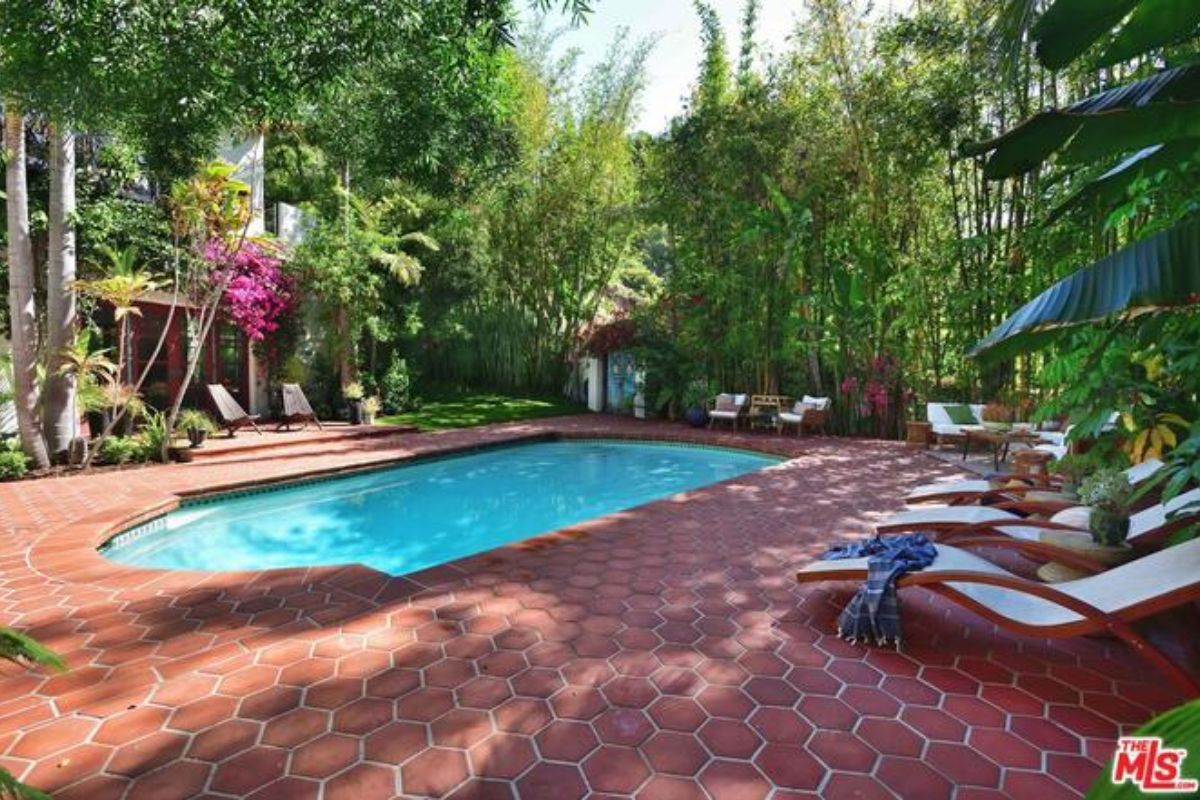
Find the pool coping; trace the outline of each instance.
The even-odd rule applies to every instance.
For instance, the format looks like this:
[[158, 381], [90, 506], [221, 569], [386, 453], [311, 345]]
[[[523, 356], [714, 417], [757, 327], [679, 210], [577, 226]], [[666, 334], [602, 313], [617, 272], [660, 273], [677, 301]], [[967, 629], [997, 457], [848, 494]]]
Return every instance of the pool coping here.
[[392, 467], [541, 442], [593, 440], [657, 443], [731, 450], [780, 458], [780, 463], [766, 466], [763, 470], [778, 468], [804, 455], [796, 450], [795, 440], [738, 441], [737, 445], [701, 441], [685, 435], [671, 436], [655, 432], [549, 430], [528, 433], [517, 432], [488, 441], [434, 448], [339, 466], [317, 468], [259, 479], [223, 482], [197, 489], [166, 492], [134, 510], [128, 508], [98, 513], [45, 532], [28, 548], [26, 560], [31, 571], [53, 580], [99, 584], [151, 583], [161, 589], [182, 588], [242, 575], [247, 582], [278, 578], [313, 577], [373, 599], [402, 587], [402, 595], [430, 589], [466, 573], [464, 566], [482, 559], [494, 559], [498, 554], [527, 552], [576, 540], [611, 522], [616, 516], [657, 503], [677, 502], [698, 491], [713, 489], [745, 476], [737, 476], [653, 500], [499, 546], [404, 575], [391, 575], [359, 562], [338, 565], [285, 567], [257, 570], [215, 572], [144, 567], [122, 564], [105, 557], [100, 551], [106, 543], [125, 532], [158, 519], [189, 501], [236, 494], [260, 487], [266, 491], [382, 470]]

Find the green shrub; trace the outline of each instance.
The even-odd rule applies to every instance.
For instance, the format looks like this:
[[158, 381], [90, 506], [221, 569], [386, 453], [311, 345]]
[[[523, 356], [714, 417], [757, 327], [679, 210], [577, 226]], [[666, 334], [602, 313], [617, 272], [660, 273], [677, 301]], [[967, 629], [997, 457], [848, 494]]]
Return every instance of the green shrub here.
[[412, 405], [411, 390], [411, 378], [406, 360], [401, 358], [394, 358], [380, 383], [380, 391], [383, 410], [388, 413], [398, 413], [409, 409]]
[[6, 450], [0, 453], [0, 481], [16, 480], [24, 476], [27, 472], [28, 462], [26, 456], [20, 451]]
[[180, 412], [176, 424], [176, 429], [184, 431], [201, 430], [210, 434], [215, 433], [217, 429], [215, 424], [212, 420], [205, 412], [195, 409], [185, 409]]
[[164, 444], [168, 443], [167, 417], [164, 413], [156, 412], [147, 416], [145, 423], [137, 438], [142, 448], [142, 457], [135, 459], [141, 461], [162, 461]]
[[100, 458], [104, 463], [118, 465], [145, 460], [146, 447], [142, 439], [138, 437], [111, 436], [103, 441], [100, 452]]

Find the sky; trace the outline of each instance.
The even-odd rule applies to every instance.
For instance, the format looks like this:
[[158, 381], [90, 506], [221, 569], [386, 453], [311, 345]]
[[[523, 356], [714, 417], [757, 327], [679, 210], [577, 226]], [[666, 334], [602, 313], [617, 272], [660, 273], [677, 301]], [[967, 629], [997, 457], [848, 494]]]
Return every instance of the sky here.
[[[594, 0], [592, 13], [583, 27], [566, 32], [557, 43], [557, 49], [577, 48], [581, 52], [580, 65], [584, 70], [601, 58], [622, 28], [628, 28], [631, 39], [654, 37], [657, 43], [647, 62], [647, 84], [637, 128], [652, 133], [662, 132], [673, 117], [679, 114], [697, 74], [701, 54], [700, 27], [691, 0]], [[761, 0], [757, 28], [760, 52], [782, 52], [804, 5], [802, 0]], [[736, 61], [739, 44], [742, 0], [708, 0], [721, 17], [727, 38], [731, 60]], [[889, 10], [902, 11], [909, 6], [910, 0], [875, 0], [876, 12]], [[569, 24], [567, 18], [555, 13], [551, 15], [550, 27]]]

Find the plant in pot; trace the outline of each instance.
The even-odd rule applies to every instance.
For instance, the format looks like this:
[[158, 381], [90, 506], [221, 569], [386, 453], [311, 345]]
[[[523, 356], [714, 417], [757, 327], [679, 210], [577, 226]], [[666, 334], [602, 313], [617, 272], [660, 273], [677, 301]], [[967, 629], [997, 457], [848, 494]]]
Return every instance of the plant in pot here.
[[702, 379], [697, 379], [690, 382], [682, 394], [682, 400], [685, 407], [684, 419], [691, 426], [695, 428], [703, 427], [708, 421], [707, 403], [712, 395], [707, 382]]
[[1095, 543], [1109, 547], [1120, 547], [1124, 545], [1130, 526], [1130, 509], [1134, 493], [1132, 485], [1124, 473], [1115, 469], [1103, 469], [1088, 477], [1080, 487], [1080, 500], [1091, 509], [1089, 527]]
[[347, 404], [349, 420], [352, 425], [361, 425], [363, 421], [364, 390], [362, 384], [354, 381], [343, 386], [342, 394]]
[[209, 435], [215, 433], [216, 427], [210, 417], [202, 411], [195, 409], [185, 409], [180, 413], [177, 423], [177, 428], [185, 431], [191, 447], [196, 448], [202, 447]]
[[372, 396], [365, 399], [362, 404], [362, 412], [364, 424], [373, 425], [382, 405], [381, 400], [378, 396]]

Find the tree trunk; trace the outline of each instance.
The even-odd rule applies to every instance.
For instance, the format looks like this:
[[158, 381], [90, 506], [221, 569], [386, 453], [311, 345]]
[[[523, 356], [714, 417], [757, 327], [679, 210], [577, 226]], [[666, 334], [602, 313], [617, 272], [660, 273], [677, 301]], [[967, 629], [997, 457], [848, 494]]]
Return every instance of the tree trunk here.
[[49, 459], [42, 433], [38, 409], [37, 364], [36, 353], [37, 317], [34, 290], [34, 267], [29, 225], [26, 175], [25, 132], [24, 116], [16, 104], [10, 99], [5, 102], [5, 128], [9, 298], [14, 403], [22, 448], [39, 469], [49, 467]]
[[75, 376], [58, 374], [63, 361], [62, 351], [73, 342], [76, 323], [76, 298], [73, 284], [76, 277], [76, 263], [74, 218], [75, 208], [75, 141], [73, 132], [52, 124], [50, 129], [49, 250], [47, 268], [47, 357], [45, 415], [46, 436], [50, 453], [55, 456], [66, 451], [71, 439], [76, 435]]

